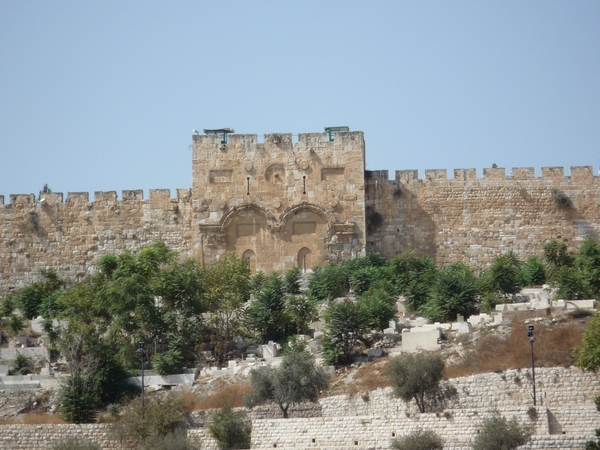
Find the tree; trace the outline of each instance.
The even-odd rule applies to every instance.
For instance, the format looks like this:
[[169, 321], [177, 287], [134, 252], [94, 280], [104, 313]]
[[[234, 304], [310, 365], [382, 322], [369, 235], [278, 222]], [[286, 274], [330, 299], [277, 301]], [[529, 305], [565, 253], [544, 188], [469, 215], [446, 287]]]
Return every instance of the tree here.
[[43, 186], [42, 190], [39, 191], [38, 201], [39, 199], [40, 201], [44, 194], [52, 193], [52, 189], [49, 187], [47, 183], [46, 182]]
[[32, 284], [24, 288], [16, 297], [16, 302], [22, 311], [25, 317], [30, 320], [40, 315], [45, 315], [46, 311], [40, 309], [46, 297], [61, 289], [65, 285], [64, 281], [60, 279], [54, 270], [50, 269], [43, 269], [39, 272], [42, 276], [43, 280]]
[[25, 321], [23, 317], [19, 315], [15, 314], [11, 314], [8, 318], [7, 325], [8, 323], [9, 328], [14, 336], [17, 336], [22, 329], [23, 329], [25, 325]]
[[284, 289], [286, 293], [291, 294], [300, 294], [300, 279], [302, 274], [301, 270], [298, 266], [294, 266], [287, 271], [284, 278]]
[[408, 311], [413, 312], [419, 311], [423, 307], [427, 301], [432, 287], [436, 279], [438, 270], [434, 262], [430, 257], [426, 255], [418, 257], [411, 251], [406, 251], [391, 259], [388, 263], [392, 274], [393, 283], [397, 288], [399, 293], [405, 297], [405, 306]]
[[216, 360], [220, 364], [224, 363], [230, 356], [235, 347], [233, 340], [235, 334], [240, 328], [242, 316], [242, 308], [250, 296], [251, 286], [250, 280], [251, 274], [248, 259], [240, 259], [234, 254], [230, 254], [207, 269], [204, 276], [205, 289], [203, 298], [208, 307], [207, 322], [210, 339]]
[[347, 300], [333, 304], [326, 310], [324, 317], [328, 328], [323, 338], [323, 355], [326, 363], [331, 365], [341, 363], [349, 364], [356, 345], [360, 342], [365, 340], [365, 336], [369, 326], [368, 318], [363, 307], [358, 302], [354, 302]]
[[318, 312], [316, 300], [310, 296], [300, 295], [289, 295], [285, 297], [284, 313], [287, 317], [287, 321], [292, 325], [296, 327], [296, 334], [306, 333], [309, 324], [317, 320], [318, 318]]
[[546, 269], [544, 264], [541, 258], [536, 255], [532, 255], [528, 259], [521, 268], [521, 274], [522, 284], [525, 286], [542, 286], [546, 281]]
[[512, 450], [527, 443], [531, 439], [532, 430], [518, 421], [516, 417], [508, 420], [497, 411], [493, 415], [483, 420], [478, 433], [473, 440], [473, 450]]
[[210, 433], [217, 441], [219, 448], [226, 449], [249, 449], [251, 441], [251, 422], [248, 421], [247, 414], [241, 410], [234, 410], [230, 405], [213, 414], [211, 423], [207, 426]]
[[339, 297], [346, 295], [349, 289], [347, 270], [345, 266], [332, 263], [324, 267], [318, 266], [314, 268], [309, 280], [309, 294], [318, 300], [324, 300], [331, 301]]
[[317, 402], [320, 392], [328, 386], [328, 378], [323, 369], [315, 366], [313, 355], [303, 351], [296, 351], [286, 356], [278, 368], [267, 366], [261, 367], [251, 372], [251, 386], [250, 391], [244, 398], [245, 405], [250, 408], [268, 402], [272, 402], [278, 405], [282, 412], [284, 418], [288, 417], [289, 407], [302, 401]]
[[366, 315], [367, 324], [369, 328], [381, 331], [388, 327], [389, 323], [396, 315], [397, 310], [395, 298], [386, 291], [382, 289], [374, 289], [364, 292], [358, 299], [358, 304], [364, 311]]
[[552, 239], [543, 246], [543, 257], [547, 265], [547, 274], [549, 279], [552, 280], [556, 272], [563, 267], [570, 267], [573, 265], [574, 259], [572, 255], [568, 252], [568, 247], [566, 243]]
[[519, 292], [521, 287], [521, 272], [522, 262], [514, 251], [511, 250], [506, 253], [495, 257], [486, 273], [486, 277], [488, 280], [488, 286], [490, 290], [501, 293], [505, 297]]
[[587, 323], [582, 339], [583, 345], [574, 349], [574, 353], [577, 358], [576, 365], [584, 370], [593, 371], [597, 371], [600, 366], [600, 314], [596, 313]]
[[476, 312], [478, 288], [477, 279], [469, 267], [462, 263], [454, 263], [438, 272], [438, 275], [432, 287], [429, 299], [423, 310], [426, 317], [432, 321], [452, 321], [456, 320], [458, 314], [467, 317]]
[[60, 301], [64, 309], [58, 317], [67, 324], [58, 331], [57, 346], [62, 356], [66, 359], [69, 366], [69, 376], [64, 379], [61, 394], [61, 413], [65, 419], [77, 423], [90, 422], [94, 417], [94, 409], [101, 405], [119, 401], [125, 396], [131, 394], [136, 388], [126, 382], [129, 375], [116, 356], [118, 351], [106, 335], [97, 304], [94, 290], [89, 284], [79, 283], [67, 291]]
[[273, 273], [267, 278], [260, 291], [256, 294], [256, 298], [250, 305], [247, 310], [247, 322], [250, 328], [258, 333], [261, 342], [275, 341], [280, 340], [286, 336], [286, 318], [284, 314], [284, 307], [285, 287], [284, 282], [278, 273]]
[[71, 321], [68, 328], [62, 331], [58, 343], [58, 347], [61, 354], [68, 362], [69, 370], [69, 376], [63, 379], [62, 383], [60, 413], [63, 419], [77, 424], [93, 422], [95, 416], [95, 409], [99, 402], [95, 394], [95, 385], [94, 376], [99, 366], [99, 359], [94, 356], [92, 340], [96, 330], [84, 324]]
[[444, 442], [440, 436], [432, 430], [424, 430], [418, 427], [418, 429], [404, 436], [392, 440], [391, 448], [397, 450], [443, 450]]
[[393, 395], [407, 402], [415, 401], [421, 413], [436, 407], [443, 407], [445, 403], [457, 394], [452, 386], [442, 387], [441, 381], [445, 363], [440, 355], [429, 353], [418, 353], [416, 354], [405, 354], [391, 359], [385, 367], [385, 375], [393, 382]]

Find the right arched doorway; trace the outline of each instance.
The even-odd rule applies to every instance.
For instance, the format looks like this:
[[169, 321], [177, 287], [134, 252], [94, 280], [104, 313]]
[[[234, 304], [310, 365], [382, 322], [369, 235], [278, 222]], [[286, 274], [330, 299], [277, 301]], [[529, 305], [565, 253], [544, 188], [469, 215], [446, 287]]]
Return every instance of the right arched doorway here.
[[297, 263], [302, 272], [305, 273], [312, 269], [312, 263], [311, 252], [309, 248], [303, 247], [298, 253], [298, 259]]

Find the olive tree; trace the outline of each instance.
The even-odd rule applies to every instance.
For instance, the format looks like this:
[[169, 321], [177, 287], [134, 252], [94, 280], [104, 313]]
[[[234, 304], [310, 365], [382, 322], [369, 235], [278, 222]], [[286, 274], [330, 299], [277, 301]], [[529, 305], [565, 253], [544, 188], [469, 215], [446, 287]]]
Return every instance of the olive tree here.
[[304, 401], [317, 402], [320, 392], [328, 386], [329, 379], [323, 369], [315, 366], [313, 355], [303, 351], [293, 352], [285, 357], [279, 367], [265, 366], [251, 372], [251, 386], [250, 391], [244, 398], [245, 405], [250, 408], [268, 402], [272, 402], [278, 405], [282, 412], [284, 418], [288, 417], [289, 407]]
[[440, 355], [428, 353], [418, 353], [416, 354], [405, 354], [391, 359], [385, 367], [385, 375], [393, 382], [393, 395], [407, 402], [415, 401], [421, 413], [434, 408], [442, 408], [446, 402], [456, 396], [456, 390], [451, 386], [441, 386], [442, 375], [445, 363]]

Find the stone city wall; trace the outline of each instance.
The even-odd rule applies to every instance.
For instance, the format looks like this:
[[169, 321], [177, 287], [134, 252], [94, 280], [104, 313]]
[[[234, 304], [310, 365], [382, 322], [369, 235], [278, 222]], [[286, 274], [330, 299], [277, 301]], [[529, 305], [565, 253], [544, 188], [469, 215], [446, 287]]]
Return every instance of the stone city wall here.
[[193, 221], [193, 208], [189, 189], [178, 189], [176, 198], [171, 198], [169, 189], [150, 190], [149, 199], [144, 200], [142, 190], [122, 191], [122, 199], [117, 199], [117, 192], [96, 192], [94, 201], [89, 201], [89, 193], [69, 193], [64, 202], [62, 193], [44, 194], [43, 201], [37, 201], [34, 194], [22, 195], [11, 195], [9, 203], [4, 204], [4, 196], [0, 196], [0, 295], [38, 280], [40, 269], [53, 268], [63, 277], [71, 281], [80, 280], [94, 271], [99, 256], [128, 249], [133, 250], [161, 239], [171, 248], [188, 257], [196, 256], [193, 244], [196, 231]]
[[[284, 271], [295, 265], [308, 270], [331, 261], [342, 261], [374, 251], [390, 258], [407, 249], [432, 256], [440, 264], [460, 261], [482, 269], [497, 255], [513, 248], [523, 257], [541, 253], [544, 243], [554, 238], [566, 241], [573, 250], [586, 237], [600, 238], [600, 184], [591, 167], [572, 167], [567, 177], [562, 167], [544, 167], [537, 178], [533, 168], [514, 168], [509, 176], [503, 168], [484, 169], [482, 178], [477, 178], [475, 169], [454, 169], [454, 178], [447, 178], [447, 170], [426, 170], [422, 180], [416, 170], [397, 170], [393, 180], [388, 180], [388, 171], [365, 171], [365, 144], [363, 132], [339, 132], [331, 142], [326, 133], [302, 133], [294, 143], [291, 134], [267, 134], [259, 144], [257, 135], [230, 135], [224, 144], [220, 135], [197, 135], [193, 136], [192, 188], [178, 189], [174, 199], [166, 189], [151, 190], [146, 201], [141, 190], [123, 191], [119, 200], [115, 191], [97, 192], [91, 202], [88, 193], [69, 193], [65, 202], [62, 193], [49, 193], [42, 200], [31, 194], [0, 196], [0, 296], [39, 279], [40, 268], [53, 268], [67, 281], [77, 281], [95, 270], [97, 258], [107, 253], [138, 248], [160, 239], [185, 257], [193, 257], [207, 264], [230, 251], [250, 260], [251, 270]], [[557, 195], [570, 201], [570, 207], [556, 203]]]
[[[454, 178], [447, 178], [447, 170], [426, 170], [424, 179], [419, 179], [417, 170], [397, 170], [393, 180], [388, 180], [388, 170], [366, 172], [366, 194], [367, 251], [380, 253], [390, 258], [404, 250], [431, 255], [438, 263], [445, 264], [460, 261], [472, 266], [483, 268], [497, 255], [512, 249], [524, 257], [542, 253], [543, 244], [553, 238], [566, 241], [573, 250], [583, 239], [590, 236], [598, 240], [600, 229], [600, 185], [598, 176], [594, 176], [592, 166], [570, 168], [570, 176], [565, 176], [563, 167], [542, 167], [540, 177], [536, 177], [533, 168], [514, 168], [508, 176], [504, 168], [483, 169], [483, 178], [477, 178], [475, 169], [454, 169]], [[572, 206], [559, 206], [554, 196], [563, 194], [570, 200]]]

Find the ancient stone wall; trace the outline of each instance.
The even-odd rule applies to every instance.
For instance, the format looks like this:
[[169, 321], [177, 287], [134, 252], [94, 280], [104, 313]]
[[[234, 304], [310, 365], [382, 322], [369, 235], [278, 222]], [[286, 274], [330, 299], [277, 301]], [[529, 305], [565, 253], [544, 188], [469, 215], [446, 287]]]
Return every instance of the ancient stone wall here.
[[64, 202], [62, 193], [48, 193], [38, 201], [33, 194], [25, 195], [11, 195], [9, 204], [4, 204], [4, 197], [0, 195], [0, 294], [22, 287], [38, 279], [40, 269], [53, 268], [63, 277], [71, 281], [80, 280], [95, 270], [97, 258], [103, 255], [127, 249], [133, 250], [158, 240], [163, 240], [170, 247], [187, 257], [195, 257], [194, 247], [197, 231], [194, 223], [190, 189], [179, 189], [176, 198], [170, 198], [170, 190], [150, 190], [149, 200], [143, 200], [142, 191], [122, 191], [122, 199], [117, 199], [116, 192], [96, 192], [94, 201], [89, 201], [89, 193], [69, 193]]
[[258, 143], [257, 135], [230, 135], [225, 145], [219, 135], [196, 135], [193, 139], [193, 188], [178, 189], [175, 198], [170, 198], [170, 190], [150, 190], [149, 200], [144, 200], [142, 190], [123, 191], [119, 200], [116, 192], [96, 192], [94, 201], [90, 201], [89, 193], [69, 193], [65, 202], [62, 193], [48, 193], [41, 199], [32, 194], [10, 196], [8, 204], [0, 194], [0, 295], [25, 286], [39, 278], [40, 269], [53, 268], [68, 281], [77, 281], [94, 271], [98, 257], [108, 253], [137, 248], [161, 239], [184, 257], [193, 257], [207, 264], [230, 252], [237, 252], [240, 257], [249, 259], [252, 270], [282, 271], [296, 265], [308, 270], [318, 264], [348, 259], [365, 254], [364, 196], [365, 147], [363, 132], [338, 132], [330, 142], [327, 133], [299, 134], [297, 143], [293, 143], [291, 134], [265, 134], [264, 143]]
[[234, 251], [251, 261], [251, 267], [269, 272], [284, 270], [295, 265], [305, 269], [332, 261], [345, 260], [364, 254], [365, 242], [364, 207], [364, 190], [365, 148], [363, 132], [339, 132], [331, 142], [326, 133], [298, 134], [298, 143], [293, 143], [291, 134], [269, 134], [264, 136], [264, 143], [257, 143], [257, 135], [230, 135], [224, 144], [221, 135], [195, 135], [193, 161], [193, 197], [203, 241], [201, 245], [203, 257], [209, 259]]
[[598, 239], [600, 230], [600, 184], [591, 167], [571, 167], [570, 176], [565, 176], [563, 167], [543, 167], [540, 177], [536, 177], [533, 168], [514, 168], [508, 176], [504, 168], [483, 169], [483, 178], [477, 178], [475, 169], [454, 169], [454, 178], [447, 178], [447, 170], [426, 170], [424, 179], [419, 179], [417, 170], [397, 170], [393, 180], [389, 180], [387, 171], [366, 171], [366, 195], [367, 250], [391, 257], [405, 250], [412, 250], [420, 254], [428, 254], [441, 264], [461, 261], [475, 267], [484, 268], [494, 256], [513, 249], [524, 257], [542, 253], [543, 244], [553, 238], [566, 241], [572, 249], [588, 236]]
[[125, 249], [136, 249], [160, 238], [185, 257], [193, 257], [207, 264], [232, 251], [249, 260], [252, 270], [283, 271], [295, 265], [307, 270], [316, 265], [353, 258], [369, 251], [392, 257], [406, 249], [431, 256], [440, 264], [462, 261], [481, 270], [495, 256], [512, 248], [524, 257], [541, 253], [543, 245], [552, 238], [566, 241], [573, 250], [586, 237], [600, 238], [600, 184], [591, 167], [572, 167], [567, 177], [562, 167], [544, 167], [537, 178], [533, 168], [514, 168], [508, 176], [503, 168], [484, 169], [482, 178], [477, 178], [475, 169], [455, 169], [453, 178], [447, 178], [447, 170], [427, 170], [422, 180], [414, 170], [398, 170], [393, 180], [388, 180], [388, 171], [365, 171], [365, 144], [362, 132], [337, 132], [331, 141], [326, 133], [299, 134], [295, 143], [291, 134], [267, 134], [259, 144], [257, 135], [228, 135], [226, 143], [219, 134], [193, 135], [192, 188], [179, 189], [172, 199], [169, 190], [151, 190], [149, 199], [144, 201], [142, 191], [124, 191], [118, 200], [116, 192], [96, 192], [92, 202], [87, 193], [69, 193], [65, 202], [61, 193], [45, 194], [43, 201], [32, 195], [11, 195], [7, 204], [0, 195], [0, 294], [29, 284], [39, 276], [39, 269], [53, 267], [65, 278], [75, 282], [94, 270], [98, 256]]

